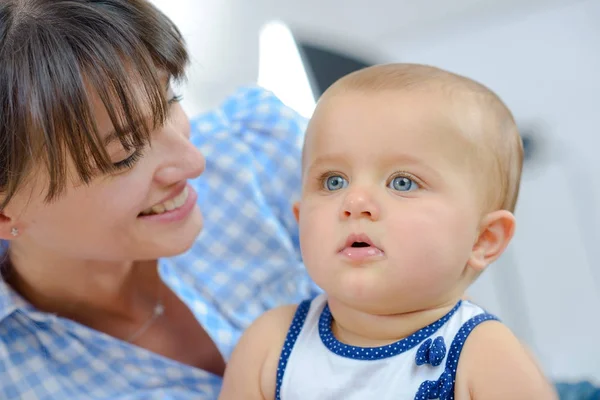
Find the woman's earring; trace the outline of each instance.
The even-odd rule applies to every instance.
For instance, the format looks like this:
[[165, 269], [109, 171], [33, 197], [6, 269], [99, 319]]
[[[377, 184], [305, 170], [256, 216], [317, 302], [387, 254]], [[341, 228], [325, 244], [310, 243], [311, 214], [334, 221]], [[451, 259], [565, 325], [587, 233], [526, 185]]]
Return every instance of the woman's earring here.
[[19, 233], [19, 230], [18, 229], [13, 227], [11, 230], [11, 234], [13, 237], [17, 237]]

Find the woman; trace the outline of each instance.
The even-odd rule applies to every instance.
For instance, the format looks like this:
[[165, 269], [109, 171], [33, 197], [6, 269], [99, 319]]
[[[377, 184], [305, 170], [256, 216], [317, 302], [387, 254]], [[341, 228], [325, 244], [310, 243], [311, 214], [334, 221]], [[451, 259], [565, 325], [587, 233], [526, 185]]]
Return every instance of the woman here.
[[[145, 0], [4, 0], [0, 5], [0, 237], [4, 242], [0, 286], [0, 398], [56, 399], [217, 398], [225, 362], [242, 330], [258, 315], [271, 307], [311, 296], [315, 290], [301, 268], [291, 205], [299, 187], [299, 148], [304, 121], [260, 89], [243, 89], [213, 112], [205, 114], [190, 125], [170, 84], [183, 78], [188, 58], [180, 33], [167, 18]], [[204, 232], [197, 241], [203, 223], [198, 204], [207, 211]], [[204, 176], [205, 159], [199, 148], [207, 155], [208, 169]]]

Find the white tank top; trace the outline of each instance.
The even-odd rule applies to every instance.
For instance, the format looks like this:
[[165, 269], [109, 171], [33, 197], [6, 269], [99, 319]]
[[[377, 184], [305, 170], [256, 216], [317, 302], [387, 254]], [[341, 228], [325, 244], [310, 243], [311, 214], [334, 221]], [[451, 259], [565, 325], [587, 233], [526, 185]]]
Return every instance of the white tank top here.
[[430, 325], [399, 341], [385, 346], [365, 348], [343, 344], [334, 337], [331, 330], [332, 318], [325, 293], [311, 301], [307, 300], [299, 305], [287, 335], [281, 354], [277, 373], [276, 400], [403, 400], [408, 399], [423, 400], [430, 399], [453, 400], [456, 371], [460, 353], [468, 335], [480, 322], [498, 319], [471, 302], [461, 301], [446, 315]]

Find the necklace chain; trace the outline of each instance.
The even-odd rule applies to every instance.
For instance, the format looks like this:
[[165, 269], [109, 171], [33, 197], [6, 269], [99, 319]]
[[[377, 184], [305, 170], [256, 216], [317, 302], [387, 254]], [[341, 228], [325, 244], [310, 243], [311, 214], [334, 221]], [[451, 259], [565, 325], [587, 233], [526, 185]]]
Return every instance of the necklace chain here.
[[126, 339], [127, 343], [132, 343], [138, 339], [141, 336], [153, 325], [155, 321], [163, 315], [165, 311], [165, 307], [162, 301], [160, 294], [160, 289], [161, 281], [159, 277], [157, 292], [157, 301], [154, 307], [151, 315], [149, 319], [145, 321], [143, 325]]
[[159, 298], [153, 310], [151, 317], [135, 332], [127, 338], [127, 342], [131, 343], [136, 340], [149, 329], [158, 318], [164, 314], [164, 306], [161, 300]]

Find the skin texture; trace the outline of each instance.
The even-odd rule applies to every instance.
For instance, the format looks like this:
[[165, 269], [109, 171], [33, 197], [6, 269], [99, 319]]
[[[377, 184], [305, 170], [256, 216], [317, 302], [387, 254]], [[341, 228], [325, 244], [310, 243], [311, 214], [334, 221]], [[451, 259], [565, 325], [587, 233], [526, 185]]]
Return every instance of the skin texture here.
[[[295, 206], [304, 262], [312, 278], [325, 290], [333, 317], [332, 329], [338, 340], [351, 345], [371, 347], [392, 343], [439, 319], [453, 307], [467, 288], [485, 268], [502, 254], [514, 234], [515, 220], [510, 211], [488, 209], [482, 197], [485, 191], [475, 190], [480, 179], [468, 153], [470, 137], [462, 134], [456, 115], [459, 105], [442, 92], [434, 90], [384, 90], [365, 93], [358, 90], [340, 90], [322, 98], [309, 125], [304, 151], [303, 190], [301, 201]], [[473, 331], [461, 356], [455, 391], [458, 399], [553, 399], [554, 394], [535, 363], [508, 329], [499, 323], [485, 323]], [[228, 365], [221, 399], [273, 399], [278, 359], [295, 307], [284, 307], [265, 314], [245, 334]], [[355, 260], [341, 252], [349, 235], [366, 235], [381, 252], [370, 258]]]

